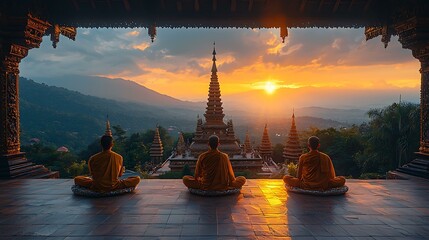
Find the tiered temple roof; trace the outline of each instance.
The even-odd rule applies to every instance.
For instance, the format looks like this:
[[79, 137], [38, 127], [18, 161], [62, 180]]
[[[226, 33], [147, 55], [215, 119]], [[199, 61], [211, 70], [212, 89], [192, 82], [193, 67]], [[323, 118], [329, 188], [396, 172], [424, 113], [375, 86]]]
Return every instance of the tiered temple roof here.
[[204, 124], [199, 118], [197, 124], [197, 132], [190, 147], [191, 152], [195, 157], [208, 150], [207, 142], [209, 137], [214, 134], [218, 136], [221, 142], [219, 149], [231, 156], [236, 154], [240, 154], [241, 150], [237, 142], [233, 128], [232, 121], [225, 125], [224, 116], [221, 98], [220, 85], [218, 80], [216, 62], [216, 51], [214, 47], [212, 60], [213, 62], [211, 72], [211, 78], [209, 86], [208, 98], [206, 110], [204, 115], [205, 119]]
[[267, 124], [265, 124], [265, 126], [262, 138], [260, 147], [259, 148], [259, 152], [261, 155], [264, 161], [266, 161], [271, 157], [272, 151], [272, 147], [270, 139], [268, 133]]
[[292, 121], [288, 137], [286, 142], [285, 145], [283, 153], [283, 157], [287, 163], [293, 162], [297, 164], [299, 157], [302, 153], [302, 149], [300, 145], [299, 136], [297, 132], [295, 121], [295, 117], [294, 112], [292, 116]]
[[150, 148], [150, 156], [152, 161], [156, 163], [159, 162], [161, 162], [163, 157], [163, 148], [162, 143], [159, 132], [159, 128], [157, 127], [155, 130], [155, 132], [154, 139]]
[[[208, 144], [209, 137], [214, 134], [218, 136], [220, 140], [219, 150], [229, 155], [234, 171], [246, 171], [261, 172], [263, 166], [261, 157], [257, 154], [253, 154], [251, 147], [248, 148], [251, 150], [243, 154], [236, 137], [232, 120], [229, 120], [226, 125], [224, 121], [224, 116], [221, 98], [220, 87], [217, 74], [216, 57], [216, 52], [214, 48], [213, 53], [213, 63], [211, 71], [211, 76], [206, 111], [204, 115], [205, 122], [198, 116], [195, 136], [190, 146], [189, 145], [190, 154], [180, 154], [179, 150], [169, 158], [170, 163], [169, 168], [173, 171], [181, 171], [186, 164], [193, 170], [196, 164], [198, 156], [209, 149]], [[250, 146], [250, 140], [248, 144]]]

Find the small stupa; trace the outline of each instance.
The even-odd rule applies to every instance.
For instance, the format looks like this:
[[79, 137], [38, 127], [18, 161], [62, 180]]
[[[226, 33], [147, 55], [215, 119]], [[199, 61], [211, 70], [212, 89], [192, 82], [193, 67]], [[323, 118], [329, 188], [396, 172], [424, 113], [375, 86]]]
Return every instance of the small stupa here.
[[177, 155], [184, 155], [186, 151], [186, 144], [184, 140], [184, 138], [182, 132], [180, 132], [178, 137], [178, 141], [176, 147], [176, 151]]
[[254, 150], [252, 150], [252, 146], [250, 140], [249, 134], [247, 130], [244, 144], [244, 152], [246, 153], [250, 153]]
[[260, 147], [259, 148], [259, 152], [261, 156], [264, 161], [268, 162], [271, 157], [272, 152], [272, 148], [270, 139], [268, 133], [267, 124], [265, 124], [265, 126], [262, 138]]
[[156, 126], [155, 132], [154, 139], [150, 148], [150, 153], [151, 161], [156, 164], [157, 163], [161, 163], [163, 159], [163, 147], [159, 132], [159, 128], [157, 127]]
[[295, 117], [294, 112], [292, 116], [292, 121], [288, 137], [286, 142], [285, 145], [283, 153], [283, 159], [284, 157], [286, 163], [292, 163], [290, 162], [297, 163], [299, 159], [299, 158], [302, 153], [302, 149], [300, 145], [299, 136], [296, 127], [295, 121]]
[[110, 122], [108, 118], [108, 117], [107, 115], [106, 123], [106, 127], [105, 134], [103, 135], [108, 136], [112, 136], [112, 132], [110, 126]]

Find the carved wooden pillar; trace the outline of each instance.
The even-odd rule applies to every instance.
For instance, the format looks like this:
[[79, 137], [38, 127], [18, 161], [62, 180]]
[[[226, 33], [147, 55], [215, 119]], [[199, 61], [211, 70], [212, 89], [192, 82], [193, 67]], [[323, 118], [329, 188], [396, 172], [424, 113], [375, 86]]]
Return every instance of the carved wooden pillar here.
[[396, 32], [399, 36], [399, 40], [402, 44], [403, 48], [411, 49], [413, 56], [419, 60], [421, 64], [420, 72], [421, 74], [421, 85], [420, 106], [421, 110], [420, 133], [420, 143], [419, 152], [426, 155], [429, 154], [429, 33], [429, 19], [426, 18], [413, 17], [395, 25]]
[[7, 43], [6, 44], [2, 43], [2, 48], [0, 52], [0, 121], [2, 125], [0, 129], [0, 154], [5, 155], [16, 154], [20, 152], [20, 140], [19, 109], [19, 91], [18, 87], [19, 83], [19, 63], [28, 53], [28, 48], [20, 45]]
[[[5, 178], [12, 177], [13, 169], [19, 168], [19, 165], [26, 161], [24, 153], [20, 153], [20, 125], [19, 102], [19, 62], [28, 54], [28, 50], [32, 48], [39, 47], [46, 30], [50, 25], [46, 22], [40, 20], [30, 15], [22, 17], [12, 17], [3, 16], [0, 20], [0, 126], [0, 178]], [[24, 168], [18, 171], [24, 171]]]

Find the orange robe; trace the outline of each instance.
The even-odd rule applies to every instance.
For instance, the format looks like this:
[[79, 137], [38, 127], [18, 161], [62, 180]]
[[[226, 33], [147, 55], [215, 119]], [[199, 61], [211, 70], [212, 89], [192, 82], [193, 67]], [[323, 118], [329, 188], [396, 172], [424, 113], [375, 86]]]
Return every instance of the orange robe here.
[[123, 160], [122, 156], [110, 150], [106, 150], [94, 155], [89, 159], [88, 164], [89, 171], [92, 177], [93, 178], [88, 177], [80, 176], [75, 177], [75, 184], [80, 186], [87, 187], [94, 191], [105, 192], [123, 188], [134, 187], [140, 182], [140, 177], [130, 177], [126, 179], [120, 180], [119, 177], [122, 176], [123, 170]]
[[285, 176], [283, 179], [285, 183], [291, 186], [298, 187], [303, 189], [314, 190], [327, 190], [333, 188], [344, 186], [345, 182], [345, 177], [336, 177], [335, 170], [331, 160], [329, 156], [323, 153], [316, 150], [313, 150], [308, 153], [301, 155], [299, 159], [298, 167], [297, 178], [290, 176]]
[[196, 165], [194, 177], [190, 176], [183, 176], [183, 183], [189, 188], [201, 189], [206, 190], [225, 190], [233, 188], [240, 188], [244, 185], [246, 181], [245, 177], [235, 177], [232, 167], [231, 163], [227, 154], [223, 153], [216, 149], [217, 150], [210, 150], [200, 155]]

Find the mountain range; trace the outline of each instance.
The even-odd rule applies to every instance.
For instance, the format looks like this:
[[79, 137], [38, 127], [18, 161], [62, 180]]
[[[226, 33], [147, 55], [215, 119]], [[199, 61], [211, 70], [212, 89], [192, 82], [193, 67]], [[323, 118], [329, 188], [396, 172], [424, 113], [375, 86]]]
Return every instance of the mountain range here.
[[[184, 101], [161, 94], [131, 81], [120, 79], [111, 79], [98, 77], [75, 76], [62, 78], [37, 80], [37, 82], [23, 78], [20, 79], [20, 103], [22, 134], [22, 140], [25, 145], [32, 138], [38, 138], [44, 141], [58, 146], [65, 145], [73, 149], [82, 149], [99, 136], [104, 133], [106, 115], [108, 115], [112, 125], [119, 125], [130, 133], [152, 129], [158, 124], [167, 128], [191, 132], [195, 131], [196, 116], [205, 113], [205, 103]], [[258, 142], [262, 134], [264, 124], [268, 124], [273, 143], [280, 143], [284, 141], [290, 128], [293, 102], [298, 93], [290, 92], [283, 92], [279, 89], [280, 93], [278, 99], [268, 96], [262, 91], [255, 91], [253, 96], [259, 96], [257, 103], [252, 99], [250, 94], [243, 93], [234, 95], [223, 96], [225, 119], [233, 119], [237, 136], [243, 139], [247, 130], [253, 140]], [[306, 130], [311, 127], [323, 128], [336, 127], [334, 128], [347, 127], [367, 121], [366, 110], [357, 108], [349, 109], [327, 108], [315, 106], [294, 108], [298, 131]], [[284, 100], [281, 109], [272, 103]]]

